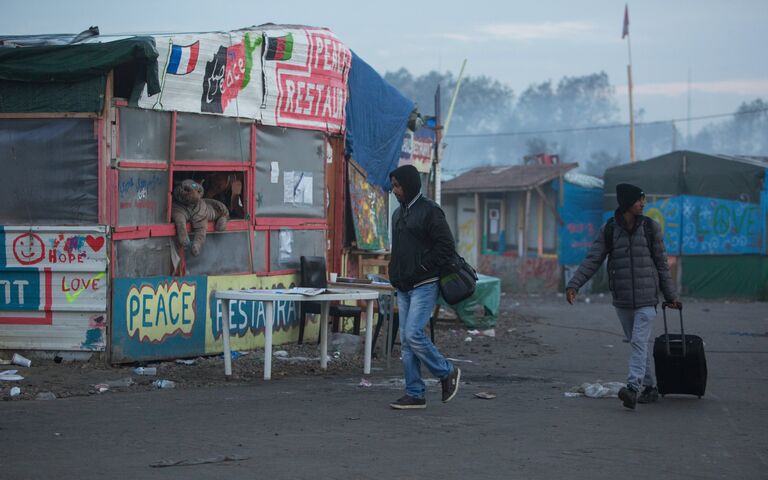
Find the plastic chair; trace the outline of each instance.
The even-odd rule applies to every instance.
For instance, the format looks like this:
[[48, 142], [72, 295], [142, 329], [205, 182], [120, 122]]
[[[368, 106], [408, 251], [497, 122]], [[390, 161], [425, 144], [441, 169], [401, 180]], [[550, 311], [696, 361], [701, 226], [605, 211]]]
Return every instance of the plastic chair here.
[[[300, 277], [301, 287], [316, 288], [325, 288], [329, 285], [327, 283], [326, 262], [325, 257], [315, 256], [300, 256]], [[353, 333], [358, 336], [360, 332], [360, 322], [362, 310], [360, 307], [334, 303], [329, 306], [329, 318], [333, 318], [333, 331], [339, 331], [339, 318], [354, 318]], [[303, 339], [306, 320], [306, 314], [312, 313], [317, 315], [321, 313], [321, 302], [299, 302], [300, 307], [299, 314], [299, 333], [298, 344], [303, 343]]]

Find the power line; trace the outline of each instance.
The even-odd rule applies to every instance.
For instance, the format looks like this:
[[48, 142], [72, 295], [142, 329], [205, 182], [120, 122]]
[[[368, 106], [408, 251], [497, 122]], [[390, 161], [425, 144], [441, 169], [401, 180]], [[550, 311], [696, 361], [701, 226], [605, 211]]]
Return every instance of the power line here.
[[[511, 132], [484, 133], [466, 134], [452, 134], [445, 137], [453, 139], [464, 138], [492, 137], [549, 134], [613, 129], [629, 127], [629, 124], [597, 125], [593, 126], [558, 129]], [[723, 114], [717, 114], [679, 119], [660, 120], [647, 122], [636, 122], [634, 126], [646, 126], [673, 123], [692, 120], [702, 120], [718, 118], [729, 117], [767, 112], [768, 108], [759, 109]]]

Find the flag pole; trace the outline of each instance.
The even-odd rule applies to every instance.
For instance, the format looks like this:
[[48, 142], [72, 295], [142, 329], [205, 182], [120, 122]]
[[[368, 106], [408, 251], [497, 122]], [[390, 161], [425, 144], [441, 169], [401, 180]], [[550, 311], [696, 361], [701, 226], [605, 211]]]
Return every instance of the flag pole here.
[[632, 66], [631, 55], [631, 43], [629, 29], [628, 7], [625, 3], [625, 13], [623, 33], [623, 37], [626, 36], [628, 49], [628, 63], [627, 67], [628, 83], [629, 112], [630, 124], [630, 162], [634, 162], [636, 160], [635, 153], [635, 136], [634, 121], [633, 98]]

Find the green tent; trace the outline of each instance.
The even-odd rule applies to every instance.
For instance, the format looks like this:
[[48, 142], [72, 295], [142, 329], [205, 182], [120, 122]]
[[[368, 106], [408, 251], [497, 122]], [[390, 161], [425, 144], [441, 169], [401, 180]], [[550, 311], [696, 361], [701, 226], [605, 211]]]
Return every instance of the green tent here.
[[641, 186], [649, 197], [669, 197], [683, 195], [691, 195], [726, 199], [752, 203], [759, 203], [768, 162], [749, 158], [718, 155], [711, 155], [689, 151], [676, 151], [646, 160], [618, 166], [606, 170], [604, 178], [604, 211], [610, 211], [616, 208], [615, 186], [620, 183], [630, 183]]
[[0, 112], [7, 113], [32, 112], [100, 112], [103, 108], [106, 78], [110, 71], [120, 68], [121, 76], [115, 80], [128, 83], [128, 93], [141, 91], [146, 83], [149, 94], [158, 93], [160, 89], [157, 62], [158, 53], [152, 37], [132, 37], [110, 42], [67, 45], [55, 45], [24, 47], [0, 47]]

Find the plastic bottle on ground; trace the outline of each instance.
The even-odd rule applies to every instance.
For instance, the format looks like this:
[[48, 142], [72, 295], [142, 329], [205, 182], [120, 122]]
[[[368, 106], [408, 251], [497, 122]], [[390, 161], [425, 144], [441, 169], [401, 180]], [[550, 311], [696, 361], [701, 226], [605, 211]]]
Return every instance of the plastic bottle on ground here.
[[155, 367], [138, 367], [133, 370], [135, 374], [140, 375], [156, 375], [157, 373], [157, 368]]
[[175, 382], [168, 380], [160, 379], [162, 380], [157, 380], [153, 382], [153, 385], [158, 388], [163, 389], [171, 389], [175, 388]]

